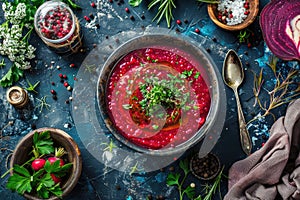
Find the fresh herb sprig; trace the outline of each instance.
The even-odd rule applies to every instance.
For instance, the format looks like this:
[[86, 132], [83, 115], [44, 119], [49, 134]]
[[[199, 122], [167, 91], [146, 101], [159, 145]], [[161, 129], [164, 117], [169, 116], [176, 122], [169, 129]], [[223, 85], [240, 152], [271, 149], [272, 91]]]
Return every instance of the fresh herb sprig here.
[[[264, 112], [262, 115], [255, 117], [248, 122], [248, 124], [256, 120], [267, 116], [272, 115], [275, 121], [275, 116], [272, 112], [273, 108], [274, 109], [290, 102], [296, 98], [300, 97], [300, 85], [296, 78], [299, 77], [300, 71], [295, 69], [291, 69], [285, 77], [279, 72], [277, 72], [277, 66], [278, 58], [274, 56], [271, 56], [268, 65], [273, 72], [275, 78], [275, 82], [274, 86], [271, 90], [267, 91], [269, 98], [268, 102], [262, 103], [259, 96], [263, 83], [262, 70], [259, 75], [254, 75], [254, 86], [253, 90], [256, 101], [259, 106]], [[257, 104], [255, 102], [254, 106]]]
[[168, 174], [166, 183], [170, 186], [176, 186], [178, 190], [179, 194], [179, 200], [183, 200], [185, 195], [190, 199], [195, 200], [212, 200], [217, 191], [221, 196], [220, 185], [221, 181], [223, 177], [227, 177], [223, 174], [223, 167], [222, 169], [214, 180], [213, 184], [211, 185], [207, 184], [205, 187], [205, 191], [204, 195], [206, 196], [199, 195], [195, 198], [195, 187], [191, 184], [188, 186], [184, 188], [186, 178], [190, 173], [189, 164], [187, 159], [185, 160], [181, 160], [179, 164], [180, 170], [181, 168], [183, 172], [183, 176], [181, 179], [181, 174], [179, 173], [170, 173]]
[[174, 18], [172, 12], [176, 7], [174, 0], [154, 0], [148, 5], [148, 9], [150, 9], [157, 5], [159, 5], [157, 14], [156, 15], [153, 19], [153, 21], [157, 19], [157, 23], [159, 23], [161, 21], [162, 17], [166, 17], [164, 18], [166, 19], [168, 28], [170, 28], [171, 24], [171, 20], [175, 19]]
[[[154, 7], [159, 5], [157, 13], [153, 20], [154, 22], [157, 18], [157, 24], [158, 22], [159, 24], [163, 17], [165, 17], [167, 24], [168, 28], [172, 27], [171, 26], [171, 22], [174, 18], [173, 15], [173, 11], [176, 7], [175, 2], [175, 0], [152, 0], [148, 5], [148, 10], [149, 10]], [[128, 0], [129, 4], [134, 7], [139, 6], [142, 2], [142, 0]], [[220, 1], [216, 0], [196, 0], [199, 2], [215, 4], [216, 3], [220, 3]]]
[[183, 200], [185, 195], [190, 199], [193, 199], [195, 194], [195, 188], [190, 186], [190, 185], [184, 188], [185, 181], [190, 172], [188, 160], [181, 160], [179, 164], [179, 166], [183, 171], [183, 176], [181, 179], [181, 174], [179, 173], [169, 173], [167, 177], [167, 182], [166, 180], [167, 185], [172, 186], [176, 186], [178, 190], [179, 194], [179, 200]]

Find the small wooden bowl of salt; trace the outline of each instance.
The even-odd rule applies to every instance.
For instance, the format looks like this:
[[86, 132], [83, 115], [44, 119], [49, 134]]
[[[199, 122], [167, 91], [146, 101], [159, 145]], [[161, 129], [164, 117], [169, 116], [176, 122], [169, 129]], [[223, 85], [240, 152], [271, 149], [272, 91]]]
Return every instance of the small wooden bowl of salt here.
[[214, 23], [218, 26], [224, 29], [231, 31], [236, 31], [241, 30], [249, 26], [255, 20], [259, 10], [259, 0], [220, 0], [220, 2], [216, 4], [208, 4], [208, 12], [209, 16]]

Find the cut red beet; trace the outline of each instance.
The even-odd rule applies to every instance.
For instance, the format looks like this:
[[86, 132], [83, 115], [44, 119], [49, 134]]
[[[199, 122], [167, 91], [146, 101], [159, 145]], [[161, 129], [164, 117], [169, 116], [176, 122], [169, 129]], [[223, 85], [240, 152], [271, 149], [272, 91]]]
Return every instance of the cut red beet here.
[[260, 24], [265, 41], [270, 50], [278, 57], [284, 60], [300, 60], [300, 0], [291, 0], [287, 1], [283, 0], [274, 0], [267, 4], [264, 8], [261, 13]]

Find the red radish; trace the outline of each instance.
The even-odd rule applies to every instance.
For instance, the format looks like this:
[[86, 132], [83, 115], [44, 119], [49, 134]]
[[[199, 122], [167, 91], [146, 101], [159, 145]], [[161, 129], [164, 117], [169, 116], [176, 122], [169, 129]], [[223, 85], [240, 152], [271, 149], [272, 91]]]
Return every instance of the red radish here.
[[59, 148], [57, 149], [56, 147], [55, 152], [55, 156], [53, 157], [49, 157], [48, 160], [52, 165], [55, 161], [60, 160], [60, 165], [61, 167], [65, 164], [62, 158], [61, 160], [61, 157], [66, 153], [64, 149], [65, 148]]
[[45, 164], [46, 161], [44, 159], [38, 158], [34, 160], [31, 165], [34, 170], [37, 171], [43, 168]]
[[52, 179], [54, 182], [56, 184], [61, 182], [61, 179], [53, 174], [50, 174], [52, 178]]

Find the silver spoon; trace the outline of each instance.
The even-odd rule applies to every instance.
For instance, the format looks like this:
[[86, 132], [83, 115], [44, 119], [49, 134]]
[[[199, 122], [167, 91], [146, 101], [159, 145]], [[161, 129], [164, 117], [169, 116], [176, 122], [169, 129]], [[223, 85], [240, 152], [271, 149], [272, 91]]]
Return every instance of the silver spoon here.
[[241, 61], [238, 56], [234, 50], [229, 50], [225, 58], [223, 65], [223, 72], [222, 70], [223, 79], [226, 85], [233, 89], [237, 103], [238, 116], [240, 133], [240, 138], [243, 151], [248, 155], [251, 153], [252, 145], [246, 126], [246, 125], [239, 98], [238, 92], [238, 88], [243, 81], [244, 77], [244, 74], [242, 65]]

